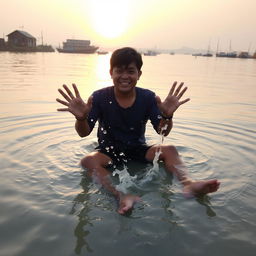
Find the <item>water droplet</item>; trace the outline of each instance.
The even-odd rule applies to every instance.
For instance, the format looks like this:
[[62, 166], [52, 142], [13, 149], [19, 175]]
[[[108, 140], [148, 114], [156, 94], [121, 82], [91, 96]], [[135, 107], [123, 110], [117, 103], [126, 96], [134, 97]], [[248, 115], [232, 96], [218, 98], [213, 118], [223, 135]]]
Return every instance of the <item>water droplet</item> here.
[[161, 115], [157, 115], [159, 116], [156, 118], [161, 119], [162, 119]]
[[130, 130], [134, 130], [134, 127], [130, 127]]
[[108, 153], [109, 151], [109, 147], [107, 147], [105, 148]]
[[112, 104], [112, 101], [109, 101], [110, 104]]
[[107, 131], [105, 130], [104, 129], [103, 134], [107, 134]]
[[112, 149], [115, 147], [111, 146], [109, 147]]
[[92, 119], [89, 121], [93, 122], [95, 120]]
[[105, 130], [103, 129], [105, 128], [101, 127], [101, 131]]

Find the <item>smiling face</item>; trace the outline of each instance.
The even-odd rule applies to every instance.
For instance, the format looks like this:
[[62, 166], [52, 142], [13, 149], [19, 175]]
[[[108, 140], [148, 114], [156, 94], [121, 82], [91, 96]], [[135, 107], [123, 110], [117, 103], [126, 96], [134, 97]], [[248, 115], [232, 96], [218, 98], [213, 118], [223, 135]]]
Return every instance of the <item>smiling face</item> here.
[[118, 67], [114, 67], [111, 71], [110, 69], [110, 74], [112, 78], [114, 85], [116, 94], [117, 93], [124, 94], [128, 94], [133, 92], [136, 85], [140, 77], [142, 72], [138, 70], [136, 64], [133, 62], [126, 66], [125, 65]]

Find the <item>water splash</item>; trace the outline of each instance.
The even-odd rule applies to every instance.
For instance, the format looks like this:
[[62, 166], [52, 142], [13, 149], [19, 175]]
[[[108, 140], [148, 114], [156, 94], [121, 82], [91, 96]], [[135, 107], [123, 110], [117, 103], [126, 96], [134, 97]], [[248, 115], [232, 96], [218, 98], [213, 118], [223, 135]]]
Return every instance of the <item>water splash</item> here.
[[155, 153], [155, 155], [153, 161], [153, 167], [149, 169], [149, 170], [146, 174], [144, 179], [142, 180], [142, 184], [144, 184], [152, 181], [157, 179], [159, 176], [159, 163], [158, 165], [159, 158], [162, 152], [161, 149], [161, 145], [163, 144], [164, 140], [164, 131], [167, 130], [168, 126], [166, 123], [162, 128], [161, 126], [160, 135], [160, 141], [158, 147], [158, 148]]
[[119, 192], [120, 191], [124, 193], [127, 193], [127, 190], [132, 187], [136, 186], [137, 175], [132, 176], [129, 174], [127, 166], [126, 167], [125, 165], [123, 170], [115, 170], [112, 175], [115, 176], [117, 173], [119, 176], [119, 180], [120, 182], [117, 186], [116, 184], [116, 188]]
[[[120, 184], [116, 185], [116, 189], [123, 192], [123, 193], [127, 193], [128, 189], [133, 188], [131, 187], [142, 188], [143, 190], [143, 186], [148, 183], [152, 183], [152, 181], [158, 181], [161, 175], [159, 171], [159, 163], [158, 165], [159, 158], [162, 153], [161, 148], [162, 143], [163, 145], [164, 137], [164, 131], [167, 130], [168, 126], [167, 124], [161, 128], [160, 135], [160, 141], [153, 160], [153, 165], [146, 173], [143, 177], [142, 179], [139, 179], [137, 175], [131, 176], [128, 171], [128, 168], [125, 164], [123, 170], [119, 170], [117, 169], [113, 172], [112, 176], [119, 175], [119, 180]], [[120, 156], [124, 155], [123, 151], [122, 153], [121, 151]]]
[[141, 180], [141, 184], [146, 184], [144, 183], [152, 182], [152, 181], [157, 179], [159, 176], [159, 163], [158, 165], [159, 156], [161, 155], [162, 151], [161, 152], [161, 147], [159, 147], [155, 154], [155, 156], [153, 160], [153, 164], [152, 168], [149, 169], [144, 178], [144, 179]]

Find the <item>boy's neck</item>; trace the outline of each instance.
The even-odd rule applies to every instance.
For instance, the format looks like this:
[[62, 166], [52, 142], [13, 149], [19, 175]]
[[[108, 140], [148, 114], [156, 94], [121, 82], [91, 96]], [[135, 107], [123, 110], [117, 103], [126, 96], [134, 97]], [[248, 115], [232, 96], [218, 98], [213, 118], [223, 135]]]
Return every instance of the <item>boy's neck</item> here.
[[126, 93], [123, 93], [119, 91], [114, 88], [114, 91], [115, 97], [118, 103], [121, 107], [126, 108], [131, 107], [135, 101], [136, 97], [136, 90], [134, 86], [134, 89]]

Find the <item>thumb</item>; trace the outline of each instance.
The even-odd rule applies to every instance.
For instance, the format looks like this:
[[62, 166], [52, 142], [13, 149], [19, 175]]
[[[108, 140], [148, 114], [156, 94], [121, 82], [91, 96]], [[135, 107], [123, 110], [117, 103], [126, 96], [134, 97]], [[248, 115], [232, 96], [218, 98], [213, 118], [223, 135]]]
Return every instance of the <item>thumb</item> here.
[[155, 96], [156, 101], [158, 106], [162, 103], [160, 97], [159, 96]]

